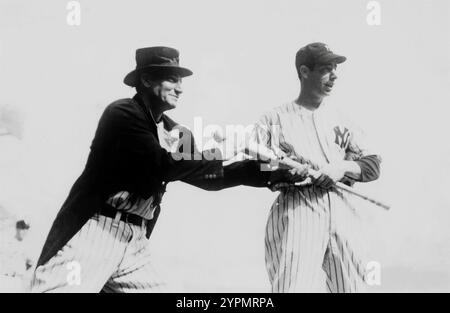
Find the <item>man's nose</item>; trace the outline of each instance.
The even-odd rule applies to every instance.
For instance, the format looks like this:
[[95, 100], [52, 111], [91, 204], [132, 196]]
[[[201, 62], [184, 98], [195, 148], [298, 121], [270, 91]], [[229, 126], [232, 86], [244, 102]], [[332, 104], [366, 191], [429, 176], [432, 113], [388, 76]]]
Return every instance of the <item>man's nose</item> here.
[[330, 80], [334, 80], [333, 81], [337, 79], [338, 77], [335, 72], [336, 71], [332, 71], [330, 74]]
[[181, 86], [181, 82], [178, 82], [175, 87], [175, 91], [178, 95], [182, 93], [183, 91], [183, 90]]

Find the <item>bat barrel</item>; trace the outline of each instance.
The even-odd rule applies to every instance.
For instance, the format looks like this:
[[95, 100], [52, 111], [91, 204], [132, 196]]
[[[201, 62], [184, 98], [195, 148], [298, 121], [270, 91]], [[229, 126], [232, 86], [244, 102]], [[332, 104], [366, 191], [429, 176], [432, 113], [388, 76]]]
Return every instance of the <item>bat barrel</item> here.
[[361, 198], [377, 205], [385, 209], [385, 210], [389, 210], [390, 208], [390, 206], [380, 201], [376, 200], [369, 196], [365, 195], [360, 192], [356, 192], [355, 190], [348, 186], [342, 183], [339, 182], [334, 186], [338, 189], [346, 191]]

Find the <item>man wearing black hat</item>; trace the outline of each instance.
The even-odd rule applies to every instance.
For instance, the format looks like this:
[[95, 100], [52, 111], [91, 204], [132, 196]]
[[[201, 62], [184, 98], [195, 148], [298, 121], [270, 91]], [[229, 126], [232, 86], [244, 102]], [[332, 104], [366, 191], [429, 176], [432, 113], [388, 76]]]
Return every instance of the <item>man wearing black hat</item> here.
[[182, 92], [181, 79], [192, 74], [190, 70], [179, 66], [179, 54], [177, 50], [167, 47], [151, 47], [136, 50], [136, 68], [124, 78], [124, 83], [137, 89], [137, 94], [131, 99], [118, 100], [106, 108], [99, 122], [85, 170], [75, 183], [53, 224], [40, 256], [32, 284], [32, 291], [83, 292], [139, 292], [164, 291], [163, 284], [153, 269], [148, 249], [148, 240], [160, 212], [160, 203], [167, 184], [172, 181], [180, 180], [207, 190], [217, 190], [240, 185], [263, 187], [282, 179], [297, 179], [286, 170], [271, 172], [260, 171], [260, 164], [255, 161], [241, 161], [224, 167], [221, 159], [208, 161], [197, 151], [190, 131], [170, 119], [164, 112], [175, 108]]
[[365, 263], [361, 260], [360, 233], [361, 222], [352, 194], [339, 191], [333, 187], [336, 182], [368, 182], [379, 178], [381, 158], [370, 150], [360, 131], [339, 112], [333, 103], [325, 98], [331, 94], [337, 79], [336, 71], [337, 65], [346, 61], [345, 57], [335, 54], [324, 43], [312, 43], [297, 51], [295, 63], [301, 87], [298, 98], [275, 109], [264, 115], [256, 125], [253, 140], [272, 149], [281, 157], [289, 157], [316, 169], [320, 175], [308, 178], [310, 183], [305, 182], [296, 186], [285, 186], [272, 206], [266, 230], [266, 265], [273, 292], [316, 292], [320, 291], [339, 292], [356, 292], [362, 289], [365, 276]]

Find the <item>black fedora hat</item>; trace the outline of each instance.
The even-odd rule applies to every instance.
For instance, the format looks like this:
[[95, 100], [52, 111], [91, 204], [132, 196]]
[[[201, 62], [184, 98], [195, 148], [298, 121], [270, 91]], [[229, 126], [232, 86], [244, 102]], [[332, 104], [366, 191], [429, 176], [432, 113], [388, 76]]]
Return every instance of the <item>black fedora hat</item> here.
[[136, 50], [136, 69], [127, 74], [124, 79], [124, 83], [129, 86], [134, 87], [137, 85], [139, 78], [139, 74], [143, 72], [168, 72], [180, 75], [182, 78], [193, 74], [191, 70], [179, 66], [179, 52], [173, 48], [161, 46], [142, 48]]

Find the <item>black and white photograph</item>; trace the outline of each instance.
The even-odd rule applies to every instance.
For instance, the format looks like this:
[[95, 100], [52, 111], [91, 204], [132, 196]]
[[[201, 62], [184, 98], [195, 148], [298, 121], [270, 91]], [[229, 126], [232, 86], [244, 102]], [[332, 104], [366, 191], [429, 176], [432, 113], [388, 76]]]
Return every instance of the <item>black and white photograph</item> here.
[[[44, 1], [0, 0], [0, 293], [152, 293], [177, 294], [172, 309], [277, 308], [275, 293], [450, 293], [450, 145], [447, 140], [450, 93], [450, 3], [445, 0], [313, 0], [176, 0], [162, 1], [50, 0]], [[200, 295], [223, 295], [217, 301]]]

